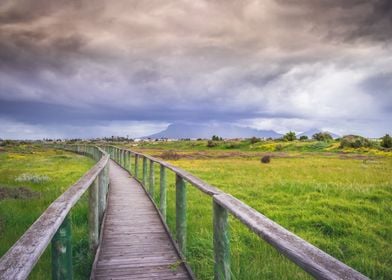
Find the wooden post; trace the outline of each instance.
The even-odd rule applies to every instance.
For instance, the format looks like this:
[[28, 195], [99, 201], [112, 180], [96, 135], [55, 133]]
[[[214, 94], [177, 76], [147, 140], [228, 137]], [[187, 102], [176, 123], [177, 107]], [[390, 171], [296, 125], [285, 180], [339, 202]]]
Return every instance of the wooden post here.
[[177, 242], [179, 246], [180, 249], [184, 255], [185, 257], [186, 251], [186, 187], [185, 182], [183, 178], [177, 174], [176, 175], [176, 232]]
[[149, 178], [149, 192], [152, 198], [154, 198], [154, 163], [151, 159], [150, 161]]
[[52, 279], [57, 280], [72, 279], [72, 256], [71, 233], [71, 223], [68, 214], [59, 228], [52, 239], [51, 243], [52, 259]]
[[[104, 168], [103, 170], [104, 182], [104, 189], [103, 206], [103, 212], [105, 212], [107, 204], [107, 195], [109, 187], [109, 163], [107, 163]], [[101, 222], [102, 224], [102, 219]]]
[[138, 178], [138, 169], [139, 155], [135, 154], [135, 166], [134, 177], [137, 178]]
[[143, 185], [146, 189], [147, 186], [147, 158], [145, 157], [143, 157], [143, 180], [142, 178]]
[[214, 280], [227, 280], [231, 278], [230, 269], [230, 245], [228, 221], [228, 211], [213, 200], [213, 230], [214, 258]]
[[98, 178], [96, 178], [93, 183], [90, 187], [89, 192], [89, 214], [88, 218], [89, 228], [89, 232], [90, 250], [93, 255], [95, 254], [95, 251], [98, 245], [99, 239], [99, 223], [98, 202], [99, 182]]
[[163, 219], [166, 223], [166, 211], [167, 205], [166, 207], [167, 202], [166, 195], [166, 170], [164, 166], [162, 165], [160, 165], [160, 210], [163, 217]]
[[132, 157], [131, 153], [132, 152], [128, 151], [128, 169], [131, 174], [132, 174], [132, 159], [131, 161]]
[[102, 170], [98, 176], [99, 188], [98, 194], [99, 194], [98, 208], [99, 216], [99, 225], [101, 225], [104, 211], [105, 210], [106, 192], [105, 182], [106, 180], [104, 172], [105, 172], [105, 169], [102, 169]]

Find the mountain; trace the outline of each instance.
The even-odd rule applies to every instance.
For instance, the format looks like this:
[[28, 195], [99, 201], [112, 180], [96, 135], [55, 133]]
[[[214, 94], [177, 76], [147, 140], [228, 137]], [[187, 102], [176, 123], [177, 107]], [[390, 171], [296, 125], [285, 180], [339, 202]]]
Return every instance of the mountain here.
[[313, 135], [317, 133], [324, 132], [329, 134], [335, 139], [340, 137], [340, 136], [334, 133], [328, 131], [324, 131], [317, 129], [311, 129], [309, 130], [308, 130], [297, 135], [298, 138], [302, 136], [307, 136], [308, 138], [312, 138]]
[[259, 130], [246, 127], [240, 127], [235, 125], [225, 124], [214, 125], [204, 124], [173, 123], [169, 125], [166, 129], [158, 133], [145, 137], [146, 138], [170, 138], [174, 139], [189, 138], [195, 139], [196, 138], [201, 138], [205, 139], [210, 138], [214, 135], [224, 138], [249, 138], [253, 137], [266, 138], [278, 138], [282, 136], [282, 135], [272, 130]]

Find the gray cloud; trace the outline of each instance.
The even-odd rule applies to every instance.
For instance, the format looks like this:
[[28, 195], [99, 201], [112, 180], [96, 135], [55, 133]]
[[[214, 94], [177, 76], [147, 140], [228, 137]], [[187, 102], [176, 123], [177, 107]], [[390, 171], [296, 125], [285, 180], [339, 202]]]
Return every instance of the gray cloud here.
[[358, 128], [369, 127], [365, 133], [372, 134], [391, 131], [391, 125], [378, 120], [391, 117], [392, 99], [390, 92], [390, 84], [392, 69], [391, 43], [392, 33], [392, 3], [386, 0], [367, 1], [363, 0], [323, 0], [207, 1], [96, 1], [49, 1], [7, 0], [0, 3], [0, 117], [28, 124], [41, 125], [55, 123], [71, 125], [78, 122], [90, 126], [92, 122], [138, 120], [173, 122], [177, 120], [238, 122], [255, 124], [260, 119], [271, 119], [278, 126], [292, 125], [334, 124], [336, 130], [347, 129], [346, 121], [354, 120]]

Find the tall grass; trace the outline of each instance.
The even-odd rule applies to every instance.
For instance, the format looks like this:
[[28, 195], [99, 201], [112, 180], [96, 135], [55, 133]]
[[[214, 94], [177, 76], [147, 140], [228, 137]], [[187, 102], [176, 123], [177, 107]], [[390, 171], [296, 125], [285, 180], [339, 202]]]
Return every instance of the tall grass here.
[[[258, 158], [200, 159], [196, 160], [184, 159], [171, 162], [198, 176], [211, 184], [240, 199], [276, 222], [335, 257], [373, 279], [392, 279], [392, 224], [390, 219], [392, 215], [392, 158], [379, 157], [371, 160], [351, 158], [342, 158], [338, 156], [302, 155], [301, 157], [273, 158], [270, 164], [261, 164]], [[252, 233], [238, 221], [230, 217], [232, 268], [233, 279], [305, 279], [309, 276]], [[213, 279], [212, 228], [212, 200], [189, 184], [187, 188], [188, 217], [187, 259], [198, 279]], [[168, 224], [175, 237], [175, 179], [172, 173], [168, 172]], [[159, 205], [159, 168], [155, 167], [155, 201]], [[141, 163], [139, 173], [141, 178]]]
[[[20, 145], [15, 147], [7, 149], [5, 153], [0, 153], [0, 186], [10, 188], [25, 187], [39, 193], [39, 196], [35, 196], [28, 199], [15, 199], [11, 198], [0, 200], [0, 255], [4, 254], [21, 236], [49, 205], [53, 201], [82, 176], [95, 163], [91, 159], [68, 152], [49, 149], [43, 149], [37, 146], [30, 146]], [[74, 272], [74, 279], [88, 279], [91, 266], [91, 258], [88, 254], [87, 200], [85, 195], [71, 211], [72, 227], [72, 237]], [[50, 245], [37, 264], [29, 278], [34, 279], [46, 279], [51, 278]]]

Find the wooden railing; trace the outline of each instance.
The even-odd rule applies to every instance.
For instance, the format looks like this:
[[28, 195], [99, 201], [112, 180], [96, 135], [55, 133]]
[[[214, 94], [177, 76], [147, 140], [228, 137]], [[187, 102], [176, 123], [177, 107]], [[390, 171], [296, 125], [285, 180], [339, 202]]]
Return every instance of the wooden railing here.
[[[111, 158], [137, 178], [140, 163], [142, 159], [142, 178], [141, 182], [152, 198], [154, 194], [154, 163], [158, 164], [160, 168], [160, 194], [159, 209], [164, 220], [166, 219], [166, 169], [173, 171], [176, 177], [176, 240], [183, 254], [186, 252], [186, 237], [187, 233], [186, 214], [187, 210], [186, 195], [186, 182], [190, 183], [208, 196], [212, 197], [213, 203], [213, 234], [214, 268], [215, 279], [231, 279], [230, 260], [230, 244], [228, 232], [228, 214], [231, 214], [252, 231], [308, 273], [318, 279], [368, 279], [367, 277], [302, 239], [250, 207], [241, 201], [211, 186], [202, 180], [183, 170], [159, 159], [137, 152], [112, 146], [105, 146], [104, 149], [110, 154]], [[150, 166], [148, 173], [147, 170], [148, 160]], [[134, 167], [132, 163], [132, 157], [134, 157]]]
[[68, 215], [73, 206], [77, 203], [84, 193], [89, 189], [89, 214], [88, 218], [90, 249], [94, 255], [98, 245], [99, 239], [100, 226], [106, 206], [106, 198], [108, 190], [109, 179], [108, 175], [109, 157], [103, 150], [97, 147], [84, 145], [61, 145], [54, 148], [63, 149], [86, 155], [91, 157], [98, 162], [77, 182], [73, 185], [52, 203], [47, 209], [31, 226], [23, 235], [7, 252], [0, 260], [0, 279], [9, 280], [26, 279], [49, 244], [51, 243], [52, 257], [52, 279], [72, 279], [72, 260], [71, 237], [71, 223]]

